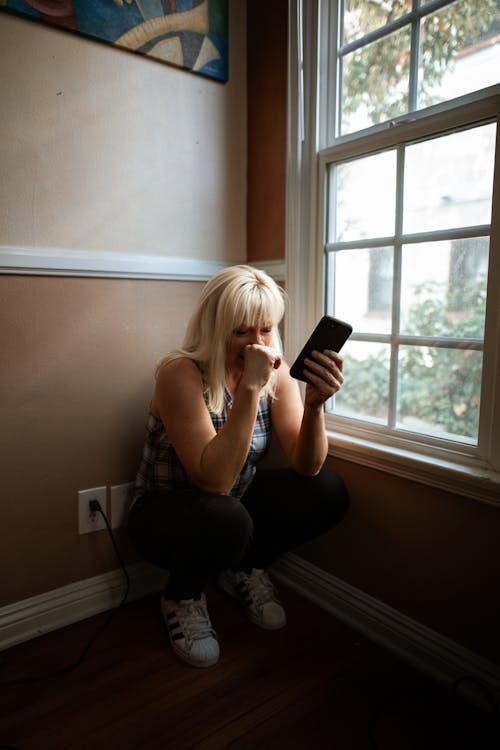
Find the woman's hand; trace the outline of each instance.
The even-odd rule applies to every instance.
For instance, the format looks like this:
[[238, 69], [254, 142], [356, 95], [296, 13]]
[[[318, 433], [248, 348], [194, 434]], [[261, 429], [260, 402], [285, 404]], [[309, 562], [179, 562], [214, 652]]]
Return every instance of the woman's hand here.
[[273, 370], [278, 368], [281, 364], [281, 354], [270, 347], [259, 344], [248, 344], [244, 350], [244, 368], [240, 383], [250, 387], [256, 388], [260, 391], [268, 382]]
[[310, 358], [305, 360], [306, 369], [304, 373], [308, 380], [305, 393], [305, 405], [309, 407], [320, 407], [339, 390], [344, 381], [343, 372], [343, 358], [337, 353], [330, 350], [324, 350], [323, 352], [313, 351]]

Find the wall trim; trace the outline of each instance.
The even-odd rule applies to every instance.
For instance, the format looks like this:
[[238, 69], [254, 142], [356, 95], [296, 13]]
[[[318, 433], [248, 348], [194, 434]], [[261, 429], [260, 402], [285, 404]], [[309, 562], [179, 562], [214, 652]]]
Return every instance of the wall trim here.
[[[226, 261], [188, 257], [77, 250], [54, 248], [9, 246], [0, 246], [0, 274], [121, 278], [167, 280], [205, 281], [219, 271], [233, 264]], [[285, 262], [280, 260], [270, 260], [251, 264], [267, 271], [274, 279], [284, 279]]]
[[0, 246], [0, 274], [22, 274], [37, 275], [148, 279], [171, 280], [206, 280], [229, 264], [228, 262], [185, 257], [76, 250], [57, 248]]
[[264, 271], [275, 280], [283, 282], [286, 278], [286, 269], [285, 260], [276, 259], [274, 260], [249, 261], [249, 265]]
[[331, 430], [327, 427], [329, 439], [329, 456], [355, 463], [410, 480], [491, 505], [500, 507], [500, 472], [487, 466], [483, 462], [469, 458], [467, 464], [465, 457], [449, 452], [449, 459], [438, 456], [435, 451], [432, 455], [427, 455], [393, 445], [386, 446], [369, 439], [362, 439], [338, 430]]
[[[76, 582], [0, 608], [0, 651], [7, 649], [20, 643], [116, 607], [122, 600], [125, 590], [125, 579], [122, 569], [117, 569], [110, 572]], [[133, 601], [149, 594], [160, 591], [165, 578], [165, 573], [145, 563], [141, 562], [126, 567], [130, 580], [130, 588], [127, 601]]]
[[[308, 599], [366, 637], [392, 652], [415, 668], [449, 688], [461, 677], [468, 676], [485, 686], [498, 706], [500, 702], [500, 667], [422, 624], [412, 619], [291, 552], [275, 564], [272, 570], [276, 577]], [[116, 607], [122, 599], [124, 591], [124, 575], [120, 568], [0, 608], [0, 651], [36, 637]], [[128, 602], [161, 591], [165, 576], [164, 572], [142, 561], [127, 567], [131, 584]], [[491, 708], [481, 691], [472, 683], [462, 682], [459, 694], [487, 711]]]
[[[498, 707], [500, 703], [500, 667], [461, 645], [405, 615], [298, 556], [290, 552], [272, 567], [276, 577], [322, 608], [360, 633], [393, 653], [419, 671], [424, 673], [447, 688], [451, 688], [460, 677], [471, 677], [486, 688]], [[463, 681], [457, 693], [485, 710], [492, 710], [482, 691], [471, 682]]]

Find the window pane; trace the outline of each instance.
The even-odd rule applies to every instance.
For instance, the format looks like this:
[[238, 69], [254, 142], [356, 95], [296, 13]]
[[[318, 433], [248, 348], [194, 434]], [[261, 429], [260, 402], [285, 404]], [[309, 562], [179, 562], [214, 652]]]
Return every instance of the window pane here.
[[489, 242], [488, 238], [482, 237], [403, 246], [402, 256], [401, 303], [401, 333], [411, 335], [483, 339], [484, 331]]
[[412, 233], [459, 227], [489, 224], [491, 220], [491, 206], [496, 125], [489, 124], [480, 127], [411, 145], [406, 148], [404, 188], [404, 216], [403, 225], [405, 233]]
[[482, 361], [482, 352], [470, 350], [462, 350], [411, 346], [413, 347], [401, 347], [399, 360], [398, 417], [398, 427], [422, 434], [453, 438], [476, 444], [478, 431]]
[[401, 30], [352, 52], [342, 57], [342, 114], [341, 133], [349, 133], [398, 116], [408, 112], [408, 101], [410, 58], [410, 27]]
[[329, 197], [330, 210], [328, 232], [329, 242], [392, 236], [395, 230], [396, 170], [396, 150], [391, 150], [331, 167], [329, 174]]
[[411, 0], [388, 0], [383, 3], [371, 3], [364, 0], [345, 0], [343, 21], [344, 27], [343, 39], [345, 44], [362, 37], [368, 33], [383, 26], [400, 17], [411, 10], [412, 4]]
[[339, 415], [386, 424], [388, 415], [389, 373], [390, 353], [388, 345], [349, 341], [345, 346], [343, 350], [345, 382], [335, 397], [335, 404], [333, 412]]
[[458, 0], [450, 5], [424, 18], [421, 24], [421, 41], [419, 61], [418, 107], [422, 108], [439, 102], [448, 100], [499, 82], [500, 60], [500, 45], [498, 41], [499, 28], [495, 26], [495, 15], [498, 23], [498, 10], [495, 6], [497, 0]]
[[348, 321], [357, 333], [389, 333], [391, 328], [392, 293], [393, 285], [393, 247], [388, 247], [350, 250], [330, 253], [328, 267], [328, 308], [330, 313]]

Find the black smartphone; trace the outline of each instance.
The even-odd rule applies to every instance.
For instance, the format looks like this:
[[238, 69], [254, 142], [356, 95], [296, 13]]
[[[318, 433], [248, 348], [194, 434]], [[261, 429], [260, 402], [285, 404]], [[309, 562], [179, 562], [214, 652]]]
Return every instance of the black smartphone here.
[[324, 315], [319, 321], [305, 345], [296, 359], [290, 369], [290, 374], [296, 379], [308, 382], [303, 373], [305, 368], [304, 361], [305, 358], [310, 358], [312, 350], [321, 351], [327, 349], [339, 352], [344, 344], [351, 334], [353, 330], [351, 325], [343, 321], [328, 315]]

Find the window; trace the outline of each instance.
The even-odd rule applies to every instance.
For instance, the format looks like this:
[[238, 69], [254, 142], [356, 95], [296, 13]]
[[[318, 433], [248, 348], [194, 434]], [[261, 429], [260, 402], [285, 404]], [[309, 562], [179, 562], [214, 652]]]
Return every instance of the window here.
[[[355, 0], [292, 3], [291, 29], [298, 28], [304, 37], [292, 35], [291, 60], [290, 132], [297, 135], [296, 150], [292, 149], [288, 259], [290, 293], [304, 301], [291, 316], [301, 336], [323, 310], [350, 322], [355, 331], [343, 350], [347, 383], [327, 407], [327, 420], [336, 454], [500, 504], [500, 401], [499, 368], [500, 202], [492, 197], [500, 192], [496, 150], [500, 97], [500, 0], [396, 0], [380, 3]], [[294, 350], [299, 348], [293, 334], [286, 340]]]
[[[334, 412], [342, 416], [378, 423], [393, 429], [477, 445], [478, 441], [483, 347], [496, 124], [490, 123], [387, 149], [380, 153], [327, 164], [328, 216], [326, 251], [327, 311], [349, 320], [356, 331], [345, 351], [347, 382], [336, 398]], [[373, 191], [373, 185], [380, 186], [379, 172], [384, 174], [382, 190]]]

